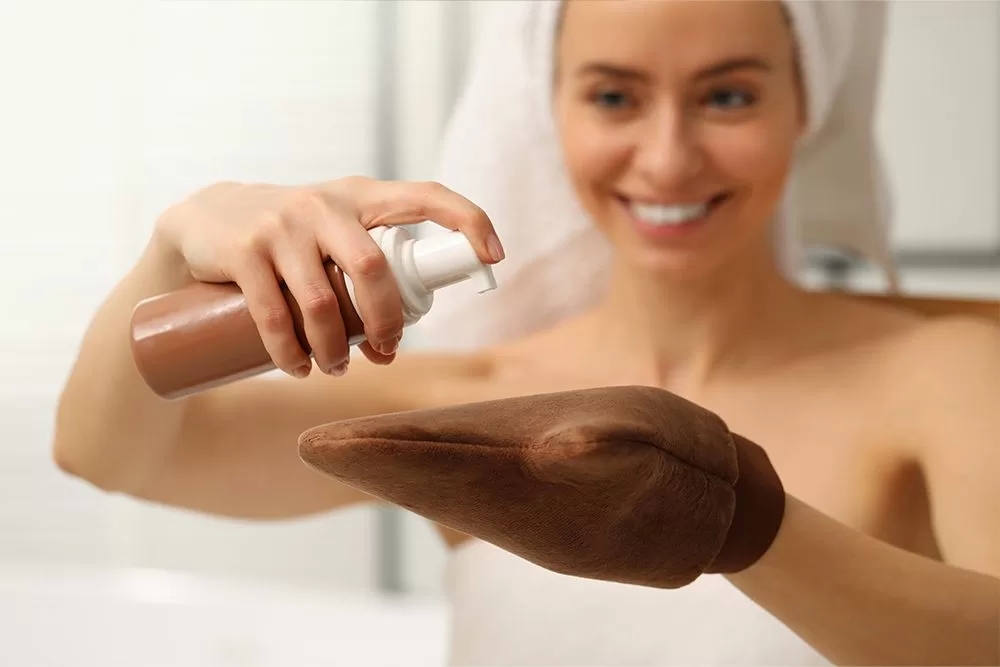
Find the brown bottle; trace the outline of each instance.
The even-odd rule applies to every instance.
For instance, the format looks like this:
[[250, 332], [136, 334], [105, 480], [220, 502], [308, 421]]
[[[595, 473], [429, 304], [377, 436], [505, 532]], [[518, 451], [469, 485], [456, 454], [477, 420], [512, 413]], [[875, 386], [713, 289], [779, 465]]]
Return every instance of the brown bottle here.
[[[277, 368], [265, 348], [242, 291], [235, 283], [197, 283], [178, 290], [143, 300], [134, 309], [131, 321], [131, 348], [136, 367], [149, 387], [161, 397], [175, 399], [255, 375]], [[434, 290], [472, 278], [481, 279], [480, 293], [496, 287], [491, 267], [481, 264], [467, 239], [457, 231], [416, 240], [400, 227], [380, 227], [369, 231], [385, 255], [396, 278], [403, 304], [404, 326], [412, 325], [430, 310]], [[324, 265], [338, 301], [349, 344], [355, 345], [365, 340], [364, 324], [358, 313], [350, 279], [331, 261]], [[282, 284], [282, 290], [292, 315], [296, 334], [303, 349], [312, 354], [304, 333], [301, 309], [287, 288]]]
[[[197, 283], [184, 288], [144, 300], [135, 307], [132, 319], [132, 354], [140, 373], [152, 390], [164, 398], [176, 398], [268, 371], [276, 367], [266, 350], [243, 293], [235, 283]], [[333, 263], [327, 263], [327, 274], [338, 300], [347, 335], [352, 345], [364, 339], [364, 325], [351, 303], [342, 272]], [[283, 285], [282, 290], [292, 315], [296, 334], [304, 350], [311, 352], [304, 334], [302, 313], [298, 304]]]

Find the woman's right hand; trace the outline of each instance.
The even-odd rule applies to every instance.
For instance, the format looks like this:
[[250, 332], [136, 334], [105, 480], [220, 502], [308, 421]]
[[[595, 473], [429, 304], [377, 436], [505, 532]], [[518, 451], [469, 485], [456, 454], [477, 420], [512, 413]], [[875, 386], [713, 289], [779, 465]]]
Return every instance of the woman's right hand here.
[[193, 278], [205, 282], [234, 282], [241, 288], [265, 346], [276, 366], [294, 377], [306, 377], [312, 362], [295, 335], [291, 311], [279, 287], [282, 280], [302, 309], [304, 332], [318, 367], [330, 375], [341, 375], [348, 369], [349, 349], [337, 299], [322, 263], [330, 257], [352, 280], [367, 340], [359, 347], [373, 363], [391, 363], [402, 335], [403, 319], [401, 298], [385, 256], [366, 230], [377, 226], [419, 223], [428, 220], [465, 234], [482, 262], [493, 264], [503, 259], [503, 250], [489, 217], [477, 205], [439, 184], [378, 180], [362, 177], [351, 177], [305, 186], [222, 183], [203, 189], [166, 211], [157, 222], [154, 237], [182, 256]]

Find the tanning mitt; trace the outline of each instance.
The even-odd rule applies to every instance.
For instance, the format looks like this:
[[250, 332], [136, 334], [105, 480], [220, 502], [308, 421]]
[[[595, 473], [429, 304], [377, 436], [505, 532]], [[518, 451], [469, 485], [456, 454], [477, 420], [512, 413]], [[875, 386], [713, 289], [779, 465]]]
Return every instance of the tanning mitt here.
[[705, 573], [735, 572], [750, 566], [769, 548], [781, 524], [785, 500], [783, 486], [761, 447], [731, 432], [719, 416], [677, 395], [655, 388], [634, 386], [600, 388], [536, 395], [357, 418], [317, 426], [300, 434], [298, 451], [306, 464], [340, 481], [437, 522], [486, 541], [552, 571], [575, 576], [664, 588], [678, 588]]

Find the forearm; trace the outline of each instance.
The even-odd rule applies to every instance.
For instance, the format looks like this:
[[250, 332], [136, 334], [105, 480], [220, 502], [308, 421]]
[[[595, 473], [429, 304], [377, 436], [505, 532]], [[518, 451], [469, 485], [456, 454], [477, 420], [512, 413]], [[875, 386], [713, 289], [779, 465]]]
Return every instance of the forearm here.
[[182, 263], [160, 244], [154, 242], [148, 247], [139, 261], [104, 301], [89, 325], [58, 403], [52, 455], [63, 470], [109, 490], [125, 490], [150, 470], [178, 427], [183, 413], [183, 401], [166, 401], [153, 393], [140, 376], [131, 356], [130, 321], [133, 308], [143, 298], [176, 288], [191, 281]]
[[789, 496], [783, 525], [770, 550], [753, 566], [728, 578], [739, 588], [834, 663], [881, 665], [912, 664], [955, 665], [1000, 664], [1000, 582], [996, 578], [943, 564], [905, 551], [855, 531]]

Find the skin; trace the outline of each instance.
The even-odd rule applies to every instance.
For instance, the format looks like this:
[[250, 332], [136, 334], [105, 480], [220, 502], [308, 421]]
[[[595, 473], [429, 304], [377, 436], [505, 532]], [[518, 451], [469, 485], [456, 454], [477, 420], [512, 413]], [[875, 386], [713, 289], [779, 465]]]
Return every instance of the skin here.
[[[208, 188], [165, 213], [139, 262], [108, 297], [88, 330], [60, 400], [53, 451], [58, 466], [104, 490], [211, 514], [260, 519], [296, 517], [372, 500], [306, 467], [297, 456], [296, 436], [311, 426], [353, 416], [566, 389], [617, 384], [659, 385], [719, 413], [733, 429], [765, 446], [789, 494], [787, 518], [771, 550], [753, 567], [729, 579], [834, 663], [997, 664], [1000, 660], [1000, 542], [995, 471], [1000, 469], [1000, 329], [988, 321], [945, 316], [931, 318], [878, 301], [802, 291], [784, 281], [774, 264], [769, 219], [781, 195], [794, 148], [806, 119], [788, 25], [777, 3], [568, 2], [559, 38], [553, 103], [569, 173], [581, 201], [616, 250], [607, 296], [596, 309], [529, 337], [471, 355], [394, 354], [399, 338], [398, 295], [362, 228], [429, 218], [467, 233], [484, 262], [501, 258], [489, 219], [473, 204], [439, 186], [346, 179], [295, 188], [225, 184]], [[274, 273], [282, 275], [304, 308], [317, 365], [306, 378], [251, 379], [176, 401], [161, 400], [146, 388], [129, 359], [127, 318], [138, 299], [197, 280], [234, 280], [245, 290], [269, 351], [291, 377], [308, 359], [295, 341], [275, 291]], [[347, 352], [330, 292], [317, 272], [322, 254], [335, 257], [358, 284], [372, 343], [345, 376]], [[698, 229], [680, 235], [650, 235], [631, 217], [621, 197], [664, 203], [699, 201], [723, 191], [729, 198]], [[441, 529], [450, 547], [470, 538]]]

